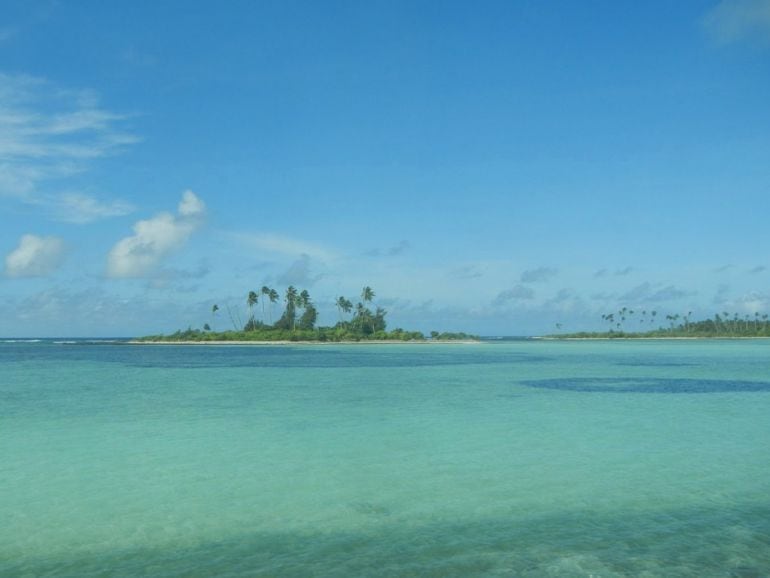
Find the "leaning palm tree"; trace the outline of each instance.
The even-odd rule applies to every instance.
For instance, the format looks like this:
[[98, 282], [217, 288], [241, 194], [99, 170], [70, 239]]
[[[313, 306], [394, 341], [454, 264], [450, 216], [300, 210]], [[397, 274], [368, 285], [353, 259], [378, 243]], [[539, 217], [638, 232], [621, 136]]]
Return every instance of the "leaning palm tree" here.
[[276, 290], [271, 288], [269, 291], [268, 297], [271, 303], [270, 310], [270, 322], [272, 325], [273, 313], [273, 308], [274, 304], [278, 302], [279, 298], [279, 294]]
[[263, 297], [262, 302], [262, 312], [263, 314], [262, 319], [264, 323], [266, 321], [265, 310], [265, 302], [266, 298], [269, 299], [270, 292], [270, 288], [266, 286], [262, 286], [260, 292]]
[[254, 291], [249, 291], [247, 298], [247, 307], [248, 305], [250, 316], [249, 323], [252, 329], [255, 329], [255, 324], [253, 312], [253, 306], [257, 304], [258, 300], [258, 294]]
[[344, 307], [346, 303], [346, 299], [342, 296], [339, 296], [335, 302], [335, 304], [338, 309], [340, 321], [341, 324], [343, 320], [342, 314]]
[[363, 331], [363, 322], [366, 310], [362, 302], [358, 302], [356, 305], [356, 311], [355, 315], [354, 320], [360, 331]]

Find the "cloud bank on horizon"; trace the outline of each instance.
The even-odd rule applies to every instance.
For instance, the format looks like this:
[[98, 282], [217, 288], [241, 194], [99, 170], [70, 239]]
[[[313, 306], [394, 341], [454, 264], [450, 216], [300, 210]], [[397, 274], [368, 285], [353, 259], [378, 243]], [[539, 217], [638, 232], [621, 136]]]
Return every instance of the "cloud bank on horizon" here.
[[[770, 242], [765, 216], [770, 206], [770, 0], [716, 0], [707, 7], [691, 2], [605, 7], [602, 19], [565, 1], [534, 9], [523, 3], [492, 2], [484, 12], [450, 1], [439, 15], [420, 5], [392, 4], [376, 14], [371, 6], [300, 4], [308, 19], [298, 23], [286, 6], [244, 6], [237, 18], [220, 10], [190, 15], [183, 31], [176, 23], [181, 1], [135, 9], [55, 4], [36, 17], [28, 2], [10, 0], [0, 38], [0, 253], [4, 266], [0, 282], [0, 335], [148, 333], [201, 325], [214, 302], [243, 308], [249, 289], [294, 284], [310, 289], [325, 324], [336, 322], [335, 297], [354, 297], [365, 284], [373, 286], [393, 325], [426, 330], [460, 330], [490, 334], [526, 334], [601, 327], [601, 316], [624, 306], [699, 313], [770, 311], [770, 274], [760, 250]], [[207, 41], [193, 46], [179, 41], [197, 29], [209, 31]], [[108, 44], [100, 34], [115, 29]]]

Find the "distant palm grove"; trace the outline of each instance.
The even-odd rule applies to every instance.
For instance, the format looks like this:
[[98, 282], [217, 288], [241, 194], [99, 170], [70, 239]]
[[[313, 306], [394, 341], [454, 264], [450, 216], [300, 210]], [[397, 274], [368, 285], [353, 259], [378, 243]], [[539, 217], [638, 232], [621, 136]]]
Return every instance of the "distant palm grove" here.
[[[342, 296], [337, 297], [335, 303], [340, 320], [332, 327], [317, 327], [318, 312], [308, 291], [289, 286], [283, 295], [283, 310], [277, 320], [273, 321], [276, 305], [280, 300], [280, 294], [273, 288], [263, 286], [259, 291], [253, 290], [247, 293], [245, 301], [247, 315], [245, 321], [241, 316], [239, 307], [224, 306], [224, 312], [217, 303], [210, 309], [210, 318], [200, 330], [191, 328], [168, 335], [155, 335], [139, 338], [148, 341], [328, 341], [397, 340], [404, 341], [425, 340], [425, 335], [418, 331], [406, 331], [400, 328], [387, 332], [385, 317], [387, 312], [380, 306], [370, 309], [376, 293], [368, 285], [362, 289], [359, 301], [354, 305], [352, 301]], [[431, 333], [431, 339], [465, 339], [474, 337], [463, 333], [439, 333], [435, 331]], [[228, 324], [231, 329], [215, 331], [221, 323]]]
[[[770, 337], [770, 325], [767, 314], [756, 312], [752, 315], [748, 314], [731, 313], [726, 311], [714, 314], [712, 318], [693, 320], [692, 313], [659, 315], [657, 310], [636, 310], [624, 307], [617, 311], [602, 315], [601, 319], [608, 324], [608, 330], [603, 332], [558, 333], [555, 337], [572, 337], [637, 338], [670, 337], [704, 337], [719, 338], [742, 337]], [[561, 324], [557, 324], [557, 329], [561, 329]]]

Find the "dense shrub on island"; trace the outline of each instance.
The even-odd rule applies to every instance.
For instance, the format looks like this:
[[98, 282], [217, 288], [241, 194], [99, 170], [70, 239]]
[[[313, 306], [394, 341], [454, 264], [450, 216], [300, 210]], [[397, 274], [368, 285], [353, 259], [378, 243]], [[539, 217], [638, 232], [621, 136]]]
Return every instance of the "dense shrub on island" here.
[[[426, 340], [425, 335], [419, 331], [407, 331], [401, 328], [387, 331], [386, 310], [379, 306], [372, 310], [367, 306], [373, 301], [375, 294], [371, 287], [365, 286], [361, 293], [361, 300], [355, 305], [343, 296], [338, 297], [334, 303], [339, 313], [339, 322], [330, 327], [317, 327], [318, 312], [307, 290], [299, 291], [290, 285], [285, 292], [283, 310], [277, 321], [273, 322], [273, 309], [279, 298], [277, 290], [264, 286], [258, 291], [249, 291], [245, 303], [248, 315], [245, 324], [241, 320], [239, 308], [225, 305], [225, 311], [233, 330], [216, 331], [211, 328], [222, 316], [222, 309], [215, 303], [211, 309], [211, 321], [204, 324], [203, 329], [180, 330], [168, 335], [152, 335], [138, 339], [147, 342], [220, 342], [252, 341], [257, 342], [306, 342], [413, 341]], [[434, 331], [431, 338], [441, 340], [474, 339], [465, 333], [443, 333], [433, 336]], [[261, 320], [255, 315], [254, 309], [261, 301]]]

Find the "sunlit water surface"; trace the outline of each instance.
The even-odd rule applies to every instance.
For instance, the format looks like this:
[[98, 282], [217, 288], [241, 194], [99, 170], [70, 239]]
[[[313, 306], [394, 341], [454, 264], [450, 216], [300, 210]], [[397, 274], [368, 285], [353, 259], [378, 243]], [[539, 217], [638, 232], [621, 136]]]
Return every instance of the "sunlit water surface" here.
[[419, 576], [770, 577], [770, 341], [632, 342], [524, 342], [460, 345], [170, 346], [41, 342], [0, 342], [0, 576], [229, 576]]

